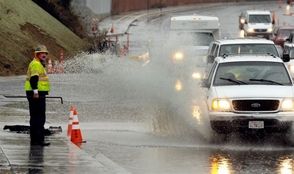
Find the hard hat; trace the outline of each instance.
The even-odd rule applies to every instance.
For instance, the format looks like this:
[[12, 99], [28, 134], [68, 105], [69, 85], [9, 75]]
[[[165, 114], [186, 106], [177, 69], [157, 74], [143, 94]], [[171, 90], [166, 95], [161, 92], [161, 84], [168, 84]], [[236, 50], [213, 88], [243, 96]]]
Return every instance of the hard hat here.
[[48, 55], [48, 51], [46, 46], [44, 45], [38, 45], [35, 49], [35, 54], [40, 53], [47, 53]]

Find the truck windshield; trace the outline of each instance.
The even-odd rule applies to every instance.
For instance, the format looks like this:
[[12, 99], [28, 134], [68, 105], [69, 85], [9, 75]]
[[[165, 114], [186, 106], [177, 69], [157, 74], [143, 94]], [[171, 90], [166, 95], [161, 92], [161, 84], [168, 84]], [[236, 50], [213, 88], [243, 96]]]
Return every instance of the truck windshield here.
[[275, 44], [229, 44], [227, 45], [223, 45], [220, 47], [219, 56], [229, 55], [252, 54], [269, 55], [273, 55], [277, 57], [279, 57], [278, 51], [274, 45]]
[[279, 38], [280, 37], [288, 38], [289, 37], [291, 32], [294, 31], [294, 29], [279, 29], [278, 34]]
[[172, 32], [171, 37], [171, 39], [173, 42], [187, 45], [198, 46], [209, 46], [209, 45], [214, 39], [213, 34], [209, 32], [194, 32], [190, 31], [192, 32]]
[[249, 21], [247, 22], [252, 23], [271, 23], [271, 20], [270, 15], [249, 15]]
[[245, 61], [247, 62], [232, 62], [222, 63], [218, 66], [214, 80], [214, 86], [242, 85], [292, 85], [288, 72], [283, 63], [275, 62]]

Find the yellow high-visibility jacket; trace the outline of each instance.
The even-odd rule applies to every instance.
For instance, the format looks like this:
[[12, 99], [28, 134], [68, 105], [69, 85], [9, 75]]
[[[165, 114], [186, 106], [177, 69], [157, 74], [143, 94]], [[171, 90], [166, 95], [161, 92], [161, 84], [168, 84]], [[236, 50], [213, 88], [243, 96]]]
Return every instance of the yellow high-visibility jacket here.
[[39, 76], [39, 79], [37, 87], [38, 87], [38, 91], [45, 91], [49, 92], [50, 90], [50, 85], [48, 77], [46, 71], [44, 67], [41, 63], [37, 58], [34, 58], [29, 65], [27, 72], [27, 76], [24, 87], [25, 89], [25, 91], [31, 91], [33, 90], [30, 83], [30, 78], [33, 76]]

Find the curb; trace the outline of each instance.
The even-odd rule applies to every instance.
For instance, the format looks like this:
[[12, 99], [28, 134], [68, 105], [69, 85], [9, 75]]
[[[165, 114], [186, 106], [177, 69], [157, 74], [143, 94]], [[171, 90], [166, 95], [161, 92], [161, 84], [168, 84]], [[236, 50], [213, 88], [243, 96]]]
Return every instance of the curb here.
[[[107, 18], [103, 19], [106, 20], [113, 17], [114, 19], [118, 16], [123, 16], [116, 20], [112, 20], [110, 21], [114, 24], [118, 23], [122, 23], [123, 20], [129, 16], [134, 16], [134, 18], [130, 20], [125, 28], [122, 32], [117, 33], [117, 34], [122, 35], [126, 34], [133, 23], [134, 23], [145, 18], [150, 18], [151, 16], [151, 20], [155, 19], [163, 15], [165, 15], [169, 13], [175, 13], [188, 11], [197, 10], [205, 8], [211, 8], [218, 7], [219, 5], [225, 3], [224, 2], [220, 3], [204, 3], [191, 5], [172, 7], [167, 7], [167, 9], [164, 9], [160, 11], [157, 10], [159, 9], [152, 9], [147, 11], [143, 10], [135, 12], [128, 13], [123, 13], [120, 15], [111, 16]], [[247, 4], [254, 4], [259, 3], [261, 2], [247, 1], [243, 1], [241, 2], [228, 2], [226, 3], [227, 5], [242, 4], [240, 5]], [[109, 26], [107, 31], [110, 31], [111, 26]]]

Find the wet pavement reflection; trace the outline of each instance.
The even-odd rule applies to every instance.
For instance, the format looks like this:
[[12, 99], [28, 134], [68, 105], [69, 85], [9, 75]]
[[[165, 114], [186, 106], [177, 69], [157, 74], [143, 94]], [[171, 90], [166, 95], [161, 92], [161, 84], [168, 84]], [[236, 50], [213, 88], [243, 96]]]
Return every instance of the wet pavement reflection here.
[[[66, 99], [65, 106], [60, 106], [55, 103], [48, 103], [48, 122], [53, 123], [67, 123], [68, 109], [71, 103], [77, 104], [80, 111], [81, 125], [88, 143], [78, 146], [88, 153], [77, 151], [71, 147], [65, 146], [63, 141], [57, 141], [47, 148], [29, 146], [23, 151], [23, 144], [0, 142], [4, 145], [2, 151], [11, 159], [10, 163], [21, 168], [18, 170], [32, 173], [81, 173], [94, 173], [98, 169], [104, 172], [103, 163], [96, 164], [97, 160], [89, 158], [101, 153], [130, 172], [143, 174], [158, 173], [167, 173], [171, 174], [186, 173], [200, 174], [263, 173], [289, 174], [294, 173], [293, 169], [294, 151], [292, 137], [285, 137], [278, 134], [269, 134], [261, 132], [243, 133], [236, 133], [226, 136], [219, 135], [211, 136], [209, 131], [210, 127], [206, 124], [207, 116], [202, 108], [206, 96], [201, 98], [202, 91], [198, 89], [199, 84], [195, 85], [197, 79], [204, 76], [197, 72], [205, 72], [193, 65], [189, 69], [180, 65], [174, 71], [174, 66], [166, 68], [166, 56], [158, 55], [153, 52], [163, 52], [160, 43], [149, 48], [150, 52], [138, 57], [142, 60], [141, 64], [125, 61], [128, 59], [111, 59], [107, 56], [107, 62], [103, 65], [95, 63], [103, 59], [100, 55], [95, 54], [82, 57], [78, 56], [78, 62], [85, 59], [85, 64], [93, 65], [84, 69], [90, 70], [80, 74], [83, 70], [77, 70], [72, 74], [51, 75], [54, 95], [61, 95]], [[235, 25], [237, 21], [235, 17], [239, 15], [240, 11], [253, 7], [241, 5], [234, 8], [220, 6], [216, 8], [204, 9], [200, 13], [217, 15], [222, 21], [222, 30], [231, 36], [243, 36], [244, 33], [231, 27]], [[6, 105], [1, 108], [2, 121], [23, 121], [28, 119], [27, 104], [19, 102], [16, 106]], [[23, 94], [22, 88], [11, 92], [11, 87], [22, 87], [24, 77], [15, 77], [16, 81], [4, 79], [1, 85], [3, 93]], [[9, 168], [8, 162], [3, 161], [4, 167]], [[138, 29], [141, 38], [143, 32], [148, 31]], [[260, 4], [259, 7], [266, 8], [265, 4]], [[91, 123], [94, 127], [88, 127], [87, 123]], [[150, 27], [158, 32], [158, 28]], [[4, 134], [2, 139], [9, 137]], [[5, 159], [3, 152], [1, 158]], [[274, 6], [268, 2], [270, 7]], [[81, 65], [77, 64], [76, 69]], [[182, 59], [180, 54], [178, 58]]]
[[[28, 169], [28, 173], [31, 174], [40, 174], [44, 173], [43, 168], [44, 170], [43, 162], [44, 164], [44, 159], [43, 155], [44, 151], [44, 147], [42, 146], [35, 146], [31, 145], [30, 148], [29, 152], [29, 156], [28, 165], [29, 163]], [[29, 167], [32, 166], [34, 167]]]
[[293, 160], [294, 156], [291, 152], [290, 154], [286, 152], [280, 151], [273, 151], [275, 152], [267, 151], [253, 151], [249, 152], [245, 151], [218, 151], [213, 153], [210, 157], [211, 169], [211, 174], [219, 174], [242, 173], [270, 173], [285, 174], [289, 174], [294, 172], [293, 167]]
[[[289, 141], [289, 137], [278, 134], [265, 133], [257, 132], [249, 134], [239, 133], [234, 133], [228, 136], [226, 140], [221, 140], [217, 143], [203, 142], [196, 136], [188, 138], [189, 134], [184, 137], [171, 137], [129, 132], [120, 133], [109, 131], [95, 133], [100, 139], [98, 145], [90, 141], [90, 146], [95, 146], [95, 149], [101, 152], [132, 173], [169, 173], [174, 174], [178, 173], [221, 174], [250, 173], [289, 174], [294, 173], [293, 167], [294, 157], [294, 147]], [[88, 148], [84, 150], [90, 151]]]

